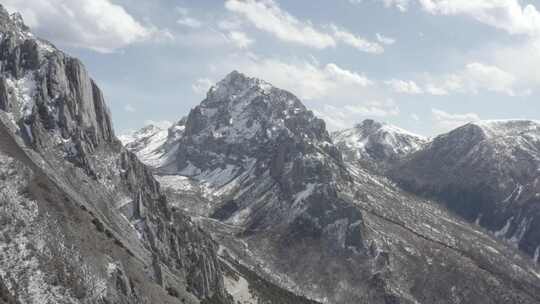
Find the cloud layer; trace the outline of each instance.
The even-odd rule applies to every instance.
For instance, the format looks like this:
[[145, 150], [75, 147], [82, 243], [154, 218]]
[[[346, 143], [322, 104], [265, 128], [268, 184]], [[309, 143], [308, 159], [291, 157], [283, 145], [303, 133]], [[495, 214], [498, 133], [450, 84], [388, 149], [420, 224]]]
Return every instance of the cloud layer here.
[[491, 92], [503, 94], [510, 96], [520, 96], [529, 94], [529, 90], [520, 88], [517, 77], [510, 73], [496, 66], [477, 62], [472, 62], [465, 65], [463, 69], [455, 72], [443, 75], [426, 75], [422, 85], [417, 84], [415, 81], [394, 79], [385, 82], [392, 90], [398, 93], [415, 95], [416, 94], [447, 95], [456, 93], [467, 94], [478, 94], [482, 92]]
[[11, 11], [20, 11], [28, 25], [44, 37], [63, 44], [76, 47], [86, 48], [105, 53], [111, 52], [137, 42], [148, 40], [155, 36], [160, 34], [158, 30], [149, 26], [145, 26], [128, 13], [124, 8], [107, 0], [72, 0], [68, 1], [60, 0], [6, 0], [2, 3]]
[[434, 121], [436, 126], [440, 132], [445, 132], [466, 124], [472, 122], [479, 121], [480, 119], [479, 115], [475, 113], [470, 113], [452, 114], [439, 109], [433, 108], [432, 111], [432, 117]]
[[443, 15], [463, 15], [471, 17], [478, 21], [490, 26], [504, 30], [511, 34], [526, 34], [532, 36], [536, 36], [540, 35], [540, 14], [534, 5], [528, 5], [522, 6], [518, 0], [444, 0], [418, 0], [424, 10], [432, 14]]
[[340, 42], [351, 46], [361, 51], [378, 54], [383, 52], [384, 48], [378, 43], [369, 41], [335, 25], [331, 25], [327, 26], [330, 31], [325, 31], [317, 28], [310, 21], [302, 21], [280, 8], [278, 4], [272, 0], [227, 0], [225, 4], [226, 9], [244, 18], [258, 29], [270, 33], [280, 40], [318, 49], [324, 49], [332, 47], [336, 47]]

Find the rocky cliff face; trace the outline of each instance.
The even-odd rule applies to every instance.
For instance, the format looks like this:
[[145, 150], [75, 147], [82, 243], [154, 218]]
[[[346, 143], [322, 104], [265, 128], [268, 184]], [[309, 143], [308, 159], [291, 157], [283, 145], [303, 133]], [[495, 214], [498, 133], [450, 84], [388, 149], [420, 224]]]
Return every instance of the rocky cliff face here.
[[470, 221], [487, 228], [499, 237], [505, 238], [538, 261], [540, 254], [540, 157], [540, 125], [537, 121], [489, 121], [469, 124], [436, 138], [421, 151], [413, 155], [411, 159], [394, 169], [391, 174], [400, 184], [414, 192], [438, 197], [449, 208]]
[[350, 129], [334, 132], [332, 136], [333, 141], [338, 148], [342, 153], [345, 161], [359, 166], [363, 168], [367, 168], [376, 173], [384, 174], [384, 172], [409, 155], [421, 149], [427, 143], [427, 139], [421, 136], [412, 133], [394, 126], [378, 122], [368, 119]]
[[2, 298], [23, 303], [197, 303], [201, 302], [229, 303], [230, 299], [224, 288], [222, 269], [216, 255], [216, 244], [184, 214], [170, 206], [151, 173], [132, 153], [125, 150], [113, 132], [110, 115], [100, 90], [90, 78], [81, 62], [64, 54], [49, 43], [33, 36], [18, 15], [10, 15], [0, 6], [0, 180], [0, 228], [1, 232], [0, 275]]
[[263, 81], [233, 72], [211, 89], [203, 102], [192, 110], [182, 126], [181, 134], [170, 129], [166, 140], [161, 141], [168, 144], [147, 149], [146, 143], [156, 143], [154, 135], [138, 137], [128, 145], [149, 163], [159, 159], [154, 171], [163, 188], [173, 198], [175, 206], [191, 214], [220, 244], [220, 259], [231, 263], [231, 259], [274, 284], [324, 303], [537, 303], [540, 299], [540, 275], [529, 259], [521, 256], [511, 247], [497, 240], [477, 227], [455, 218], [432, 202], [407, 193], [385, 178], [378, 176], [360, 166], [345, 161], [326, 129], [323, 121], [317, 118], [291, 93], [278, 89]]

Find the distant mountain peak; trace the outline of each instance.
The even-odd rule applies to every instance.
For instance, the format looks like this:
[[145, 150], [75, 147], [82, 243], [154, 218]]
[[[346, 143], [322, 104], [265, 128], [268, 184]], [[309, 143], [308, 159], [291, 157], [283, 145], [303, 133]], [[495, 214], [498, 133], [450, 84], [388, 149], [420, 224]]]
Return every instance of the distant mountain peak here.
[[519, 119], [514, 119], [510, 120], [485, 120], [472, 123], [470, 124], [479, 127], [485, 132], [486, 136], [492, 137], [511, 136], [517, 136], [522, 135], [528, 133], [535, 133], [540, 135], [540, 121]]
[[416, 137], [420, 139], [426, 140], [427, 138], [423, 136], [409, 131], [388, 123], [384, 122], [377, 121], [372, 119], [366, 119], [360, 123], [355, 125], [355, 128], [363, 130], [367, 133], [384, 132], [390, 133], [401, 134]]
[[379, 171], [401, 158], [411, 153], [418, 151], [428, 140], [424, 137], [413, 133], [392, 125], [370, 119], [367, 119], [362, 122], [349, 129], [333, 133], [333, 141], [339, 148], [343, 154], [345, 160], [349, 162], [359, 162], [364, 166]]
[[[235, 70], [229, 74], [215, 85], [211, 87], [207, 95], [206, 101], [218, 101], [222, 102], [227, 101], [232, 101], [244, 98], [249, 95], [253, 96], [262, 95], [269, 95], [273, 89], [274, 90], [279, 91], [269, 83], [263, 80], [257, 78], [249, 77]], [[204, 100], [202, 104], [206, 103]]]
[[254, 77], [250, 77], [236, 70], [233, 70], [233, 71], [226, 75], [222, 80], [217, 83], [217, 86], [234, 87], [243, 86], [241, 85], [247, 86], [245, 85], [250, 86], [252, 87], [266, 82], [260, 79]]

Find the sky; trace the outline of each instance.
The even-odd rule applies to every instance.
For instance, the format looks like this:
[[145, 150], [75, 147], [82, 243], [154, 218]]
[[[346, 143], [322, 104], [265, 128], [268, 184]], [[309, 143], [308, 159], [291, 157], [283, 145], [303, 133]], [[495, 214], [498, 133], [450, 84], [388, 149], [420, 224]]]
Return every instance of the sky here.
[[234, 70], [263, 79], [298, 96], [308, 108], [325, 121], [330, 130], [349, 128], [367, 118], [387, 122], [426, 136], [434, 136], [471, 121], [486, 119], [540, 119], [540, 0], [211, 0], [1, 0], [10, 12], [18, 11], [37, 35], [50, 41], [71, 55], [80, 58], [104, 92], [112, 112], [116, 133], [123, 134], [152, 123], [165, 126], [180, 119], [203, 100], [209, 87]]

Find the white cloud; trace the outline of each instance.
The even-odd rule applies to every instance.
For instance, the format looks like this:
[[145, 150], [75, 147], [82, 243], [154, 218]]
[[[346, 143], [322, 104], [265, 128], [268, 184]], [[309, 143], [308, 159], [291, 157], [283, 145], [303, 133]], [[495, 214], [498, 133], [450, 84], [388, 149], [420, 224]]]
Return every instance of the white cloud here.
[[[461, 15], [470, 17], [482, 23], [505, 31], [511, 34], [524, 34], [537, 37], [540, 36], [540, 13], [533, 4], [526, 4], [522, 5], [520, 0], [418, 0], [418, 2], [423, 9], [429, 13], [436, 15]], [[396, 7], [401, 11], [405, 11], [410, 7], [411, 0], [377, 0], [383, 2], [386, 7]], [[359, 3], [363, 0], [348, 0], [353, 3]]]
[[407, 11], [409, 6], [410, 0], [382, 0], [385, 6], [388, 7], [395, 7], [401, 11], [403, 12]]
[[467, 65], [463, 74], [465, 79], [472, 82], [472, 90], [475, 91], [478, 89], [486, 89], [490, 91], [500, 92], [505, 93], [510, 95], [514, 95], [513, 91], [513, 87], [516, 81], [515, 76], [495, 66], [482, 64], [483, 63], [474, 62]]
[[[379, 43], [369, 41], [335, 25], [331, 25], [325, 28], [330, 29], [330, 33], [318, 29], [309, 21], [301, 21], [287, 12], [281, 9], [275, 1], [271, 0], [226, 0], [225, 7], [230, 11], [240, 15], [260, 30], [268, 32], [281, 40], [319, 49], [323, 49], [331, 47], [336, 47], [339, 42], [349, 45], [361, 51], [377, 54], [381, 53], [385, 50]], [[236, 25], [229, 22], [222, 23], [219, 26], [228, 27]]]
[[439, 131], [448, 131], [471, 122], [479, 121], [480, 117], [475, 113], [470, 113], [454, 114], [448, 113], [442, 110], [433, 108], [432, 111], [432, 117]]
[[6, 0], [2, 2], [10, 11], [18, 11], [22, 14], [29, 26], [42, 36], [54, 42], [71, 46], [85, 48], [105, 53], [114, 51], [135, 43], [163, 36], [170, 36], [169, 32], [160, 31], [151, 26], [146, 26], [140, 23], [121, 6], [113, 3], [108, 0], [75, 0], [71, 1], [59, 0]]
[[395, 43], [396, 41], [396, 39], [389, 37], [387, 37], [379, 33], [376, 33], [377, 40], [382, 43], [387, 45], [391, 45]]
[[136, 112], [136, 108], [132, 105], [131, 104], [127, 104], [124, 106], [124, 110], [127, 112], [132, 112], [130, 113]]
[[465, 15], [490, 26], [506, 31], [511, 34], [524, 34], [532, 36], [540, 36], [540, 14], [533, 4], [522, 6], [518, 0], [427, 0], [418, 0], [422, 7], [428, 12], [432, 14], [443, 15]]
[[211, 80], [207, 78], [199, 78], [201, 79], [197, 79], [195, 83], [192, 84], [192, 88], [195, 93], [200, 95], [204, 95], [210, 88], [213, 84], [214, 82]]
[[418, 122], [419, 120], [420, 122], [420, 117], [416, 114], [414, 113], [410, 115], [411, 119]]
[[203, 27], [194, 31], [188, 31], [181, 33], [175, 33], [175, 41], [177, 45], [199, 51], [202, 49], [213, 49], [220, 50], [223, 55], [221, 56], [226, 56], [229, 51], [233, 51], [239, 49], [247, 48], [253, 44], [256, 41], [241, 31], [235, 31], [223, 32], [210, 27]]
[[259, 29], [270, 33], [282, 40], [296, 43], [320, 49], [336, 46], [335, 40], [328, 34], [321, 32], [314, 28], [310, 22], [303, 22], [281, 9], [274, 1], [270, 0], [257, 1], [253, 0], [227, 0], [225, 6], [227, 9], [244, 17]]
[[382, 101], [374, 100], [369, 100], [356, 105], [345, 105], [344, 109], [353, 115], [357, 115], [373, 117], [386, 117], [399, 115], [400, 111], [399, 108], [392, 99]]
[[198, 20], [191, 17], [182, 17], [177, 20], [177, 24], [191, 28], [199, 28], [202, 26], [202, 22]]
[[477, 94], [481, 91], [488, 91], [505, 94], [511, 96], [516, 96], [516, 86], [517, 80], [515, 76], [503, 70], [496, 66], [483, 64], [484, 63], [474, 62], [466, 65], [464, 69], [460, 71], [440, 77], [427, 85], [426, 91], [434, 95], [446, 95], [453, 92], [475, 94]]
[[395, 92], [399, 93], [415, 95], [416, 94], [423, 94], [424, 90], [417, 85], [414, 81], [407, 81], [396, 79], [391, 79], [393, 80], [386, 81], [385, 84], [389, 85]]
[[338, 40], [355, 48], [362, 51], [369, 53], [379, 54], [384, 52], [384, 48], [379, 44], [375, 42], [372, 42], [351, 33], [346, 30], [335, 25], [331, 25], [330, 28], [332, 29], [334, 37]]
[[540, 84], [540, 74], [537, 67], [540, 67], [540, 39], [536, 41], [532, 40], [521, 44], [508, 46], [496, 46], [486, 51], [486, 53], [490, 53], [493, 60], [499, 65], [516, 76], [519, 80], [521, 82], [528, 86], [538, 87]]
[[439, 87], [438, 87], [433, 84], [427, 84], [425, 90], [425, 92], [435, 96], [440, 96], [449, 95], [449, 93], [446, 89]]
[[177, 24], [192, 28], [199, 28], [202, 26], [202, 22], [198, 20], [191, 17], [182, 17], [177, 20]]
[[220, 29], [225, 30], [237, 30], [241, 27], [243, 23], [241, 19], [238, 17], [234, 18], [231, 18], [220, 20], [217, 24]]
[[[534, 4], [526, 4], [519, 0], [440, 0], [418, 0], [425, 11], [435, 15], [456, 15], [467, 16], [479, 22], [506, 32], [512, 35], [524, 35], [527, 39], [516, 44], [491, 46], [484, 50], [485, 57], [490, 59], [502, 71], [512, 75], [523, 86], [538, 86], [540, 82], [540, 74], [532, 67], [540, 65], [540, 13]], [[499, 71], [493, 70], [495, 74], [487, 77], [487, 81], [494, 82], [509, 82], [511, 78]], [[532, 91], [526, 88], [520, 94], [503, 88], [499, 85], [494, 86], [488, 85], [492, 91], [504, 91], [510, 95], [529, 95]]]
[[326, 65], [324, 70], [327, 72], [330, 78], [337, 82], [341, 82], [345, 84], [354, 84], [365, 87], [374, 83], [364, 75], [363, 75], [341, 68], [335, 64], [331, 63]]
[[239, 48], [247, 48], [252, 44], [254, 43], [254, 40], [250, 38], [246, 35], [246, 33], [239, 31], [233, 31], [229, 32], [228, 37], [235, 46]]
[[468, 64], [461, 70], [451, 73], [437, 76], [426, 74], [421, 84], [411, 80], [404, 80], [394, 79], [384, 82], [388, 85], [396, 92], [406, 94], [429, 94], [437, 96], [448, 95], [456, 93], [467, 94], [478, 94], [482, 92], [493, 92], [503, 94], [510, 96], [521, 96], [530, 94], [530, 90], [523, 88], [518, 82], [518, 78], [511, 73], [504, 70], [497, 66], [484, 64], [479, 62], [473, 62]]
[[[407, 11], [407, 10], [409, 6], [410, 0], [374, 0], [376, 1], [383, 2], [386, 7], [395, 7], [398, 9], [403, 12]], [[350, 3], [357, 4], [364, 2], [366, 0], [349, 0]]]
[[177, 8], [176, 6], [176, 10], [180, 16], [178, 20], [177, 19], [177, 24], [188, 27], [193, 28], [199, 28], [203, 26], [203, 22], [191, 16], [190, 13], [189, 9], [182, 7], [178, 6]]

